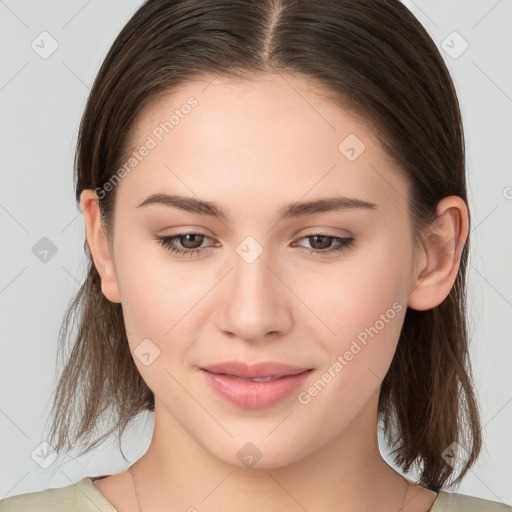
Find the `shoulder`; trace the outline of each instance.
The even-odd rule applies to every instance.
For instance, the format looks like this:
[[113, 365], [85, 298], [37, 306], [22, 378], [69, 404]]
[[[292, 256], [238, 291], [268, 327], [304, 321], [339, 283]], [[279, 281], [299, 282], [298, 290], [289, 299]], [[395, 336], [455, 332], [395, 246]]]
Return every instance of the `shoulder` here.
[[429, 512], [512, 512], [512, 506], [502, 503], [456, 493], [441, 490]]
[[79, 482], [58, 488], [51, 488], [40, 491], [13, 496], [0, 500], [0, 512], [117, 512], [115, 508], [103, 498], [101, 494], [94, 486], [90, 477], [85, 477]]

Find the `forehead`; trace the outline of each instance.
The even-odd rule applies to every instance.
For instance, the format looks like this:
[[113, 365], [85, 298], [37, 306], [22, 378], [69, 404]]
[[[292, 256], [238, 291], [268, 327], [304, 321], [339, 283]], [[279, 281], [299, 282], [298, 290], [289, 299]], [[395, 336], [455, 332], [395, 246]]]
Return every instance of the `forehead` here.
[[[202, 128], [209, 129], [209, 139], [215, 133], [223, 136], [229, 133], [247, 134], [247, 130], [237, 133], [237, 128], [248, 128], [249, 121], [254, 128], [248, 131], [260, 139], [267, 135], [267, 139], [275, 138], [275, 134], [281, 127], [286, 127], [286, 133], [293, 135], [312, 135], [317, 133], [319, 137], [330, 132], [336, 139], [343, 134], [338, 131], [347, 128], [356, 129], [363, 138], [375, 138], [358, 113], [339, 106], [342, 101], [342, 97], [317, 81], [300, 76], [281, 73], [266, 73], [240, 78], [229, 76], [212, 76], [208, 75], [182, 83], [156, 100], [150, 102], [139, 114], [132, 130], [132, 142], [139, 142], [161, 122], [169, 121], [174, 113], [178, 115], [171, 123], [173, 132], [185, 117], [193, 117], [196, 130]], [[192, 100], [197, 104], [192, 109], [186, 107]], [[378, 144], [377, 139], [372, 142]], [[215, 130], [210, 129], [215, 125]]]
[[288, 190], [287, 199], [296, 201], [310, 192], [320, 194], [342, 188], [336, 192], [359, 195], [363, 192], [376, 197], [385, 193], [405, 196], [407, 185], [369, 127], [356, 115], [335, 103], [330, 90], [304, 78], [281, 74], [269, 74], [247, 79], [219, 76], [188, 81], [164, 96], [150, 103], [141, 111], [133, 128], [124, 164], [145, 146], [151, 147], [130, 169], [127, 179], [122, 179], [121, 188], [128, 187], [135, 196], [133, 201], [153, 192], [175, 189], [207, 199], [215, 191], [215, 198], [234, 193], [268, 196], [277, 191]]

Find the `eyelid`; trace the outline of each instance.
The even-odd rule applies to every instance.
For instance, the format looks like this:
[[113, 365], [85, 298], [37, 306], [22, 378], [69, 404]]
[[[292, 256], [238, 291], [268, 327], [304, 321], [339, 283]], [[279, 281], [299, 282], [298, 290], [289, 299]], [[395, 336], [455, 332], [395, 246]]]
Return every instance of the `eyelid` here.
[[[190, 257], [202, 253], [207, 253], [219, 242], [204, 233], [197, 231], [189, 230], [170, 235], [155, 236], [155, 238], [165, 249], [171, 253]], [[292, 243], [306, 251], [307, 253], [321, 256], [325, 255], [330, 256], [351, 248], [354, 242], [354, 236], [345, 237], [332, 234], [318, 230], [314, 230], [295, 238]], [[187, 235], [194, 235], [202, 237], [213, 241], [212, 245], [190, 249], [176, 247], [174, 240], [175, 240]], [[297, 243], [304, 239], [312, 238], [314, 237], [324, 237], [332, 240], [334, 245], [325, 249], [315, 249], [305, 247]]]
[[[312, 228], [306, 228], [302, 229], [295, 233], [294, 238], [302, 238], [305, 236], [313, 236], [316, 234], [326, 236], [344, 238], [349, 238], [354, 236], [352, 232], [347, 229], [343, 229], [335, 227], [322, 227], [318, 228], [314, 227]], [[337, 231], [337, 233], [334, 232]]]
[[[309, 237], [318, 236], [323, 236], [333, 238], [340, 238], [344, 239], [349, 238], [353, 238], [353, 234], [347, 230], [342, 230], [339, 228], [305, 228], [304, 233], [296, 232], [293, 236], [294, 241]], [[159, 235], [168, 239], [189, 234], [194, 235], [202, 236], [216, 242], [215, 237], [211, 236], [204, 232], [204, 228], [181, 228], [178, 232], [169, 234]], [[332, 229], [337, 229], [344, 232], [341, 234], [336, 234], [331, 232]]]

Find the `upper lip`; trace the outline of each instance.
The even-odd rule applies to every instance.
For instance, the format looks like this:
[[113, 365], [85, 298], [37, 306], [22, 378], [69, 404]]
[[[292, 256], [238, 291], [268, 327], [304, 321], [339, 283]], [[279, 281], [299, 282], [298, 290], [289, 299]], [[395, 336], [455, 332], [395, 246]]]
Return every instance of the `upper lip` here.
[[249, 364], [239, 361], [229, 361], [202, 367], [202, 369], [212, 373], [229, 375], [238, 377], [251, 378], [260, 378], [272, 376], [273, 377], [278, 376], [295, 375], [311, 369], [312, 368], [303, 368], [277, 362], [261, 362], [253, 364]]

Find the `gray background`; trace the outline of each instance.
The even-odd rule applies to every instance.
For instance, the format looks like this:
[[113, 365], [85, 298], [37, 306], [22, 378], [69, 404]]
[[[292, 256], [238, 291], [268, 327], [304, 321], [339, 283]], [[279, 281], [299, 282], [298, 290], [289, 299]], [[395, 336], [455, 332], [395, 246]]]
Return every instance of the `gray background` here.
[[[104, 57], [114, 38], [141, 2], [133, 0], [64, 0], [58, 1], [0, 0], [0, 33], [2, 52], [0, 67], [1, 152], [0, 221], [1, 228], [0, 303], [0, 498], [70, 484], [83, 477], [116, 472], [127, 466], [110, 441], [82, 459], [69, 456], [44, 468], [39, 463], [56, 375], [55, 363], [58, 331], [66, 307], [85, 275], [84, 223], [74, 197], [72, 174], [74, 148], [79, 122], [90, 87]], [[485, 446], [480, 458], [456, 492], [512, 504], [512, 344], [510, 338], [512, 323], [512, 174], [511, 170], [512, 116], [512, 0], [417, 0], [405, 2], [434, 38], [452, 73], [461, 101], [465, 125], [472, 231], [472, 252], [469, 273], [469, 308], [472, 339], [471, 356], [482, 413]], [[131, 462], [141, 456], [149, 444], [154, 416], [143, 414], [123, 440], [124, 451]], [[56, 247], [44, 263], [34, 254], [33, 248], [50, 242]], [[52, 55], [43, 58], [40, 53], [51, 49], [52, 39], [40, 35], [45, 30], [59, 45]], [[44, 37], [44, 48], [32, 49]], [[462, 54], [465, 40], [470, 45]]]

